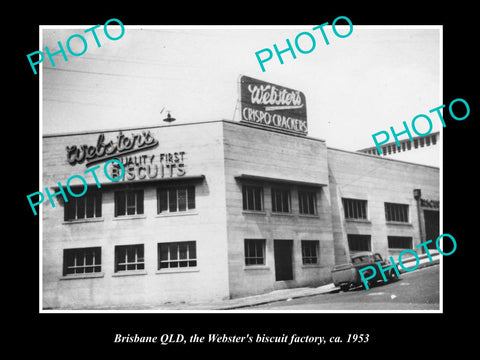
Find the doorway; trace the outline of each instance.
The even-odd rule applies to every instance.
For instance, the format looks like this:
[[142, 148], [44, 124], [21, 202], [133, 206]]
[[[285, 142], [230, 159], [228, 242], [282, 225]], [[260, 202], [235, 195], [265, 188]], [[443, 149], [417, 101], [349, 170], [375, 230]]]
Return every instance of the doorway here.
[[293, 245], [293, 240], [274, 240], [274, 249], [275, 267], [275, 271], [276, 281], [293, 280], [293, 266], [292, 262], [293, 256], [292, 257]]
[[439, 235], [439, 211], [429, 210], [424, 210], [425, 228], [426, 234], [426, 240], [432, 240], [432, 242], [426, 245], [428, 249], [436, 249], [436, 240]]

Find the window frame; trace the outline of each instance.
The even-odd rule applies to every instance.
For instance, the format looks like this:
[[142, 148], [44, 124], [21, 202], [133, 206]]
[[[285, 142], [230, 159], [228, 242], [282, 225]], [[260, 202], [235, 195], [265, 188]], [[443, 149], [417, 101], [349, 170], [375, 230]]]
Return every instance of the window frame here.
[[[399, 249], [397, 250], [413, 249], [413, 237], [409, 236], [393, 236], [389, 235], [388, 237], [387, 235], [387, 245], [388, 249], [393, 249], [391, 250]], [[407, 247], [398, 247], [390, 246], [391, 244], [391, 242], [397, 242], [399, 241], [407, 241], [409, 242], [409, 246]]]
[[[281, 187], [271, 187], [270, 191], [271, 195], [272, 213], [279, 214], [292, 214], [291, 197], [291, 190], [287, 188]], [[278, 194], [280, 198], [280, 204], [277, 204], [277, 198]], [[287, 208], [287, 210], [284, 209], [285, 205]], [[279, 205], [281, 206], [279, 210]]]
[[[344, 210], [344, 216], [346, 220], [354, 220], [367, 221], [369, 220], [368, 205], [368, 200], [362, 199], [346, 198], [342, 198], [342, 203]], [[355, 213], [358, 214], [364, 213], [364, 217], [355, 217]], [[350, 216], [347, 215], [354, 215]]]
[[[145, 248], [144, 244], [130, 244], [126, 245], [115, 245], [114, 250], [114, 274], [132, 273], [145, 272], [146, 267], [145, 264]], [[121, 249], [125, 249], [125, 262], [119, 262], [119, 254], [116, 252]], [[128, 248], [132, 248], [135, 249], [134, 257], [134, 261], [129, 261], [128, 257], [129, 255]], [[142, 259], [144, 260], [139, 262], [139, 257], [138, 250], [141, 249], [143, 254]], [[122, 270], [118, 269], [119, 266], [123, 266], [126, 268]], [[135, 269], [128, 269], [129, 266], [135, 266]], [[142, 268], [138, 268], [139, 266], [143, 266]]]
[[[372, 242], [371, 235], [369, 234], [347, 234], [347, 243], [349, 251], [352, 252], [372, 251]], [[355, 243], [356, 241], [357, 240], [366, 241], [367, 245], [367, 249], [358, 249], [358, 247], [353, 248], [350, 243]], [[363, 245], [365, 244], [361, 244], [359, 245]]]
[[[76, 197], [69, 196], [68, 202], [64, 202], [64, 222], [73, 222], [92, 221], [104, 218], [103, 217], [102, 212], [103, 201], [102, 196], [102, 192], [94, 190], [87, 190], [87, 192], [84, 196]], [[89, 202], [93, 202], [93, 216], [87, 217], [88, 214]], [[78, 218], [79, 210], [79, 204], [83, 202], [83, 217]], [[74, 212], [74, 217], [69, 216]]]
[[[177, 242], [161, 242], [157, 244], [157, 271], [163, 272], [168, 271], [175, 271], [190, 270], [198, 268], [198, 262], [197, 241], [179, 241]], [[181, 245], [186, 245], [186, 258], [182, 259], [181, 256]], [[167, 260], [162, 260], [162, 247], [167, 247]], [[176, 258], [172, 259], [171, 255], [174, 245], [176, 248]], [[192, 250], [192, 246], [194, 251], [194, 257], [190, 257]], [[162, 264], [167, 264], [168, 266], [162, 268]], [[186, 263], [186, 266], [181, 266], [181, 263]], [[170, 266], [175, 263], [177, 263], [177, 266]]]
[[[242, 207], [243, 211], [250, 212], [265, 212], [264, 201], [264, 187], [261, 185], [242, 184]], [[257, 206], [256, 196], [255, 192], [252, 193], [253, 209], [249, 208], [249, 197], [248, 190], [252, 191], [259, 190], [258, 198], [259, 196], [259, 203], [260, 207], [258, 210], [256, 204]]]
[[[298, 193], [299, 215], [316, 215], [318, 214], [317, 207], [317, 193], [315, 190], [300, 189], [299, 188]], [[307, 212], [303, 212], [302, 204], [304, 201], [303, 196], [306, 196], [307, 202]], [[313, 213], [309, 212], [310, 208], [310, 197], [314, 198], [313, 199]]]
[[[319, 256], [320, 258], [319, 243], [321, 243], [317, 240], [301, 240], [301, 244], [302, 264], [305, 265], [319, 265]], [[308, 249], [309, 253], [307, 256], [306, 252], [308, 251], [306, 251], [308, 247], [312, 246], [313, 244], [314, 250], [315, 255], [311, 255], [311, 250], [313, 249]], [[316, 261], [312, 262], [307, 261], [313, 259]]]
[[[257, 266], [264, 267], [266, 266], [266, 239], [244, 239], [244, 267], [253, 267]], [[250, 248], [253, 244], [254, 250], [253, 252], [255, 256], [249, 256], [251, 253]], [[257, 250], [260, 249], [261, 255], [262, 256], [258, 256]], [[261, 262], [258, 262], [258, 259], [261, 259]], [[251, 260], [255, 260], [252, 263]]]
[[391, 223], [406, 224], [410, 224], [410, 208], [409, 204], [394, 203], [388, 202], [384, 202], [385, 218], [386, 221]]
[[[100, 246], [95, 247], [71, 248], [63, 249], [63, 256], [62, 275], [64, 278], [87, 277], [93, 277], [97, 276], [102, 275], [102, 250]], [[93, 251], [92, 264], [90, 265], [87, 264], [87, 257], [88, 251]], [[74, 265], [69, 265], [68, 261], [69, 257], [69, 253], [73, 253], [74, 259]], [[77, 261], [78, 255], [81, 255], [83, 262], [82, 266], [77, 265]], [[74, 268], [74, 272], [69, 274], [68, 270], [70, 268]], [[85, 270], [92, 267], [93, 271], [89, 272]], [[83, 269], [83, 272], [76, 273], [78, 269]], [[98, 263], [96, 262], [98, 259]]]
[[[166, 186], [160, 186], [156, 188], [157, 210], [157, 215], [174, 214], [181, 214], [190, 212], [194, 212], [196, 209], [196, 190], [195, 185], [184, 185]], [[185, 208], [183, 211], [180, 207], [179, 194], [179, 190], [185, 190]], [[171, 210], [172, 201], [171, 197], [172, 191], [175, 191], [175, 211]], [[166, 208], [163, 207], [162, 193], [166, 195], [165, 198], [165, 202]]]
[[[138, 188], [134, 188], [130, 189], [126, 189], [118, 190], [114, 191], [114, 217], [117, 218], [133, 217], [138, 216], [144, 216], [145, 214], [144, 189]], [[119, 197], [123, 192], [123, 203], [124, 201], [123, 207], [124, 211], [122, 214], [118, 214], [121, 208], [119, 203], [120, 201]], [[128, 204], [129, 200], [129, 196], [133, 193], [134, 194], [135, 202], [133, 206]], [[142, 212], [140, 213], [138, 212], [139, 204], [139, 194], [141, 194], [141, 206]], [[132, 214], [128, 214], [128, 208], [134, 208], [136, 212]]]

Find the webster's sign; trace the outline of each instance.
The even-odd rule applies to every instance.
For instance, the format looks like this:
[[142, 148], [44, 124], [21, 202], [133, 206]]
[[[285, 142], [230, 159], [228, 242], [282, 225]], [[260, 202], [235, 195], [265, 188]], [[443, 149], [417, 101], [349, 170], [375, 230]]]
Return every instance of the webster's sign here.
[[305, 96], [302, 92], [248, 77], [242, 75], [240, 79], [241, 121], [252, 123], [264, 126], [304, 135], [308, 133]]

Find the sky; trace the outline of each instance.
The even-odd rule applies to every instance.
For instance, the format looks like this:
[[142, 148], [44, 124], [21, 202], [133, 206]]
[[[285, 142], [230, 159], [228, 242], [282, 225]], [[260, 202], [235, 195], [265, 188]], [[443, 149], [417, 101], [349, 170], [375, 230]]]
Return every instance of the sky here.
[[[95, 31], [102, 47], [97, 47], [92, 36], [82, 31], [94, 25], [80, 27], [48, 26], [41, 27], [40, 50], [47, 46], [53, 52], [59, 49], [57, 42], [62, 42], [64, 49], [67, 39], [74, 34], [83, 34], [87, 42], [87, 50], [83, 55], [75, 57], [67, 52], [68, 62], [60, 55], [54, 56], [55, 68], [45, 56], [40, 70], [41, 88], [41, 123], [43, 134], [53, 134], [162, 125], [167, 111], [181, 123], [225, 119], [239, 121], [240, 117], [237, 106], [239, 76], [244, 75], [302, 91], [306, 97], [309, 136], [326, 140], [327, 146], [353, 151], [374, 145], [371, 134], [391, 127], [403, 131], [403, 120], [410, 125], [412, 118], [442, 104], [442, 80], [441, 27], [425, 26], [353, 26], [353, 33], [345, 38], [335, 37], [330, 26], [324, 28], [330, 45], [324, 43], [318, 30], [311, 29], [318, 24], [289, 26], [130, 26], [126, 23], [124, 35], [114, 42], [105, 36], [102, 26]], [[255, 55], [257, 51], [277, 45], [279, 49], [285, 48], [287, 37], [292, 43], [299, 32], [310, 32], [316, 39], [316, 48], [308, 54], [297, 53], [296, 60], [286, 53], [282, 64], [275, 58], [265, 64], [266, 71], [262, 72]], [[71, 38], [72, 51], [81, 52], [84, 46], [79, 38]], [[118, 37], [121, 29], [110, 24], [108, 30], [112, 37]], [[434, 131], [440, 130], [440, 123], [432, 116]], [[348, 26], [337, 26], [338, 33], [347, 33]]]

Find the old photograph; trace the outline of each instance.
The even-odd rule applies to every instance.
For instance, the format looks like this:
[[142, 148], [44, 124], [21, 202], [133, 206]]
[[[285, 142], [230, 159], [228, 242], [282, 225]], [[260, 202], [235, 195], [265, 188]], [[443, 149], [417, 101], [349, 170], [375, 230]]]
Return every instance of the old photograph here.
[[32, 211], [40, 220], [39, 299], [41, 312], [319, 312], [442, 312], [442, 260], [456, 250], [455, 238], [442, 232], [443, 113], [462, 118], [469, 109], [465, 99], [443, 102], [442, 26], [355, 26], [347, 16], [341, 16], [323, 24], [260, 26], [177, 26], [129, 25], [116, 18], [97, 26], [41, 26], [41, 48], [49, 50], [28, 58], [33, 71], [38, 72], [40, 87], [40, 191], [27, 198]]

